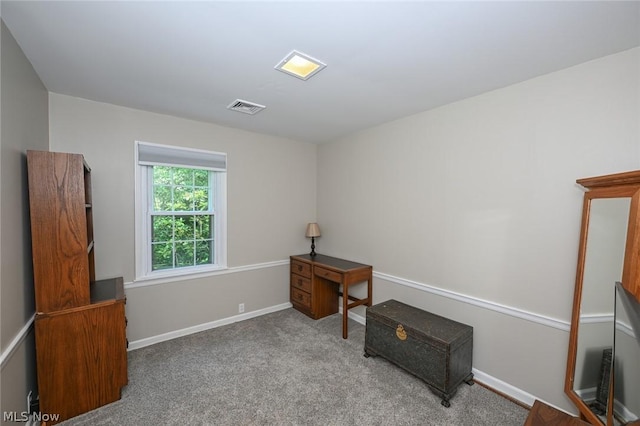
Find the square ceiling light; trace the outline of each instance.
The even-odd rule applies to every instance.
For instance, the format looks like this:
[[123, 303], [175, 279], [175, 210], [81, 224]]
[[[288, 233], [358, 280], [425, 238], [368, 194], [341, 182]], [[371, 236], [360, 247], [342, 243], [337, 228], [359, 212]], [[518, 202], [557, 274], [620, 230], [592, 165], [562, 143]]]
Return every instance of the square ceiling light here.
[[318, 60], [300, 52], [293, 50], [281, 61], [276, 65], [276, 69], [283, 72], [301, 79], [306, 80], [319, 72], [327, 66], [325, 64]]

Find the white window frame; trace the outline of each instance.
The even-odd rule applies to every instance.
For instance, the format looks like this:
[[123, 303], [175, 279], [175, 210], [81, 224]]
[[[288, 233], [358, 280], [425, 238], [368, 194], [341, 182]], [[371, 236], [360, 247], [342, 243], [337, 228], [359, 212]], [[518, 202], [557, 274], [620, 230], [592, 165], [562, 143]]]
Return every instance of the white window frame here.
[[[227, 269], [227, 203], [226, 154], [217, 152], [136, 141], [135, 148], [135, 281], [176, 278], [201, 274], [205, 274]], [[152, 176], [150, 172], [152, 164], [159, 165], [211, 170], [215, 175], [211, 177], [211, 187], [213, 191], [213, 209], [215, 213], [214, 226], [214, 263], [210, 264], [166, 269], [153, 271], [151, 264], [151, 217], [150, 213], [152, 198]], [[146, 163], [140, 159], [140, 149], [150, 152], [159, 151], [162, 158]], [[202, 166], [202, 158], [212, 157], [223, 159], [224, 166]]]

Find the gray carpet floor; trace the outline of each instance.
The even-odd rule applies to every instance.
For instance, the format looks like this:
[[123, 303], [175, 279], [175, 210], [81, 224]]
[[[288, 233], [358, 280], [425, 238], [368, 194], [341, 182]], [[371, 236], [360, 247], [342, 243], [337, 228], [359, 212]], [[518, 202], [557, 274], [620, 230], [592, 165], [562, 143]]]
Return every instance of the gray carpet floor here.
[[381, 425], [506, 425], [522, 425], [529, 411], [477, 384], [470, 386], [463, 383], [451, 401], [451, 407], [445, 408], [423, 382], [379, 357], [364, 358], [363, 353], [365, 326], [349, 320], [349, 339], [343, 340], [341, 336], [341, 315], [337, 314], [315, 321], [292, 309], [281, 311], [139, 349], [129, 353], [129, 384], [124, 388], [121, 400], [66, 421], [64, 425]]

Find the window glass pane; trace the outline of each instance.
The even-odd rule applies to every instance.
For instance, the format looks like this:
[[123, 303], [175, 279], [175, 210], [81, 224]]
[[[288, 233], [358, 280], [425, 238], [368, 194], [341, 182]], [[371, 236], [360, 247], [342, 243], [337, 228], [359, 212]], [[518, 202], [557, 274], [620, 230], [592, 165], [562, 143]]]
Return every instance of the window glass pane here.
[[167, 185], [171, 184], [171, 176], [172, 174], [171, 167], [157, 166], [153, 166], [153, 180], [155, 184]]
[[177, 186], [174, 189], [174, 200], [173, 211], [193, 211], [193, 187]]
[[194, 186], [208, 187], [209, 185], [209, 172], [205, 170], [194, 170]]
[[194, 211], [209, 211], [209, 192], [208, 188], [194, 188], [194, 194], [193, 192], [194, 200]]
[[184, 241], [182, 242], [176, 242], [176, 255], [175, 259], [176, 263], [176, 267], [194, 266], [194, 241]]
[[207, 240], [203, 241], [201, 240], [196, 242], [196, 264], [201, 265], [205, 264], [212, 263], [213, 255], [213, 240]]
[[152, 216], [152, 242], [171, 242], [173, 239], [173, 216]]
[[152, 243], [152, 270], [157, 270], [164, 269], [173, 268], [173, 247], [172, 243]]
[[174, 233], [174, 237], [176, 241], [194, 240], [194, 216], [175, 216]]
[[154, 211], [170, 211], [172, 208], [171, 191], [171, 187], [169, 186], [154, 185], [153, 190], [153, 207]]
[[193, 182], [194, 170], [185, 168], [173, 168], [173, 184], [178, 185], [187, 185], [192, 186]]
[[195, 216], [195, 239], [213, 239], [213, 231], [212, 233], [213, 228], [212, 224], [213, 220], [213, 216], [205, 215], [207, 216]]

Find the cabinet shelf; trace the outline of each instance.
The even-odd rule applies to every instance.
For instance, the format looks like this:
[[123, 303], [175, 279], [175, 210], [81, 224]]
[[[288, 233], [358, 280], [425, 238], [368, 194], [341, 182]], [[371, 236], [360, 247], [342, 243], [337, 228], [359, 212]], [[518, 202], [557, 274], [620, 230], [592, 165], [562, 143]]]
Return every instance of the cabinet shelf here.
[[123, 281], [122, 276], [113, 278], [96, 281], [91, 284], [91, 303], [97, 303], [109, 300], [125, 300]]

